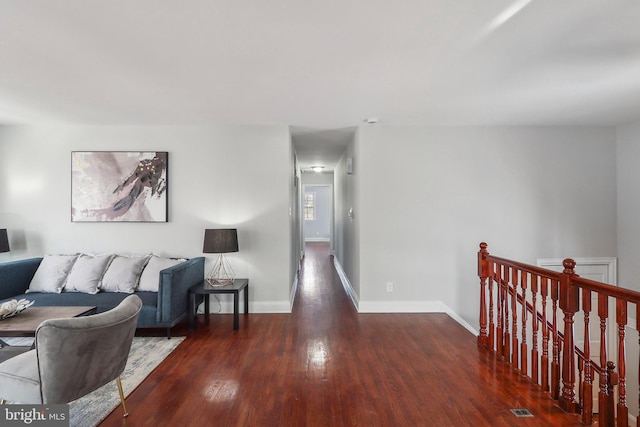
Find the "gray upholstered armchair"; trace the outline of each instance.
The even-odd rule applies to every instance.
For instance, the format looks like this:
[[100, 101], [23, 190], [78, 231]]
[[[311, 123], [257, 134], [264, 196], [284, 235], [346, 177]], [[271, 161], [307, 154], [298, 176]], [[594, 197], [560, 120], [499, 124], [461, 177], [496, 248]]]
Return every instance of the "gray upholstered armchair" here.
[[14, 357], [0, 364], [0, 399], [27, 404], [58, 404], [67, 403], [83, 396], [116, 379], [125, 416], [127, 416], [120, 376], [125, 367], [135, 331], [142, 303], [139, 297], [131, 295], [110, 311], [90, 316], [62, 319], [53, 319], [42, 322], [36, 330], [35, 339], [35, 349]]

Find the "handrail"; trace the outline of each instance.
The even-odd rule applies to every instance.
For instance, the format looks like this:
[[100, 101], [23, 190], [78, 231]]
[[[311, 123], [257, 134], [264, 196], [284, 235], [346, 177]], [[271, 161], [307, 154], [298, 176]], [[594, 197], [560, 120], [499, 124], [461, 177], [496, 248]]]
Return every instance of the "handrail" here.
[[541, 276], [546, 278], [559, 280], [562, 273], [536, 266], [531, 265], [516, 261], [511, 260], [503, 258], [488, 254], [487, 252], [486, 259], [502, 265], [513, 267], [520, 269], [529, 271], [537, 274]]
[[[616, 298], [623, 298], [629, 302], [640, 304], [640, 292], [599, 282], [573, 274], [572, 283], [581, 288], [606, 294], [608, 296]], [[530, 272], [534, 273], [546, 278], [558, 280], [562, 277], [563, 273], [524, 263], [495, 256], [487, 253], [486, 259], [502, 265], [513, 267]]]
[[613, 286], [581, 277], [576, 275], [572, 280], [573, 285], [580, 287], [580, 288], [604, 294], [610, 297], [619, 298], [623, 298], [629, 302], [639, 304], [640, 302], [640, 292], [628, 289]]
[[[640, 293], [581, 277], [575, 273], [576, 262], [569, 258], [563, 261], [564, 270], [559, 272], [492, 255], [487, 250], [487, 244], [482, 242], [478, 254], [478, 272], [481, 288], [478, 344], [496, 353], [550, 393], [561, 408], [568, 412], [580, 413], [584, 424], [593, 423], [593, 383], [597, 374], [598, 381], [597, 405], [600, 425], [628, 426], [628, 409], [626, 399], [626, 329], [628, 322], [628, 304], [634, 304], [640, 313]], [[607, 343], [609, 336], [617, 341], [618, 354], [612, 355], [618, 366], [607, 357]], [[591, 341], [597, 334], [600, 342], [599, 360], [591, 360]], [[581, 326], [584, 334], [579, 337], [574, 336], [575, 315], [582, 313]], [[634, 327], [640, 331], [640, 314]], [[593, 327], [595, 334], [591, 334], [591, 320], [599, 325]], [[615, 332], [609, 333], [609, 325], [617, 327]], [[609, 303], [615, 303], [615, 309], [609, 310]], [[577, 345], [576, 340], [582, 341], [581, 347]]]

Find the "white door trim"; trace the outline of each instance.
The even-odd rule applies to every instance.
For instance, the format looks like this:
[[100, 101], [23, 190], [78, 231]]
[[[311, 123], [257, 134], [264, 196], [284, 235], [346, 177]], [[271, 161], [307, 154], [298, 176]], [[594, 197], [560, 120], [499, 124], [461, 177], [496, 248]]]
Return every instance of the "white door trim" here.
[[[617, 286], [617, 258], [613, 257], [587, 257], [583, 258], [573, 258], [577, 265], [594, 266], [607, 266], [607, 284]], [[564, 258], [537, 258], [537, 266], [545, 268], [548, 267], [562, 267], [563, 265]]]

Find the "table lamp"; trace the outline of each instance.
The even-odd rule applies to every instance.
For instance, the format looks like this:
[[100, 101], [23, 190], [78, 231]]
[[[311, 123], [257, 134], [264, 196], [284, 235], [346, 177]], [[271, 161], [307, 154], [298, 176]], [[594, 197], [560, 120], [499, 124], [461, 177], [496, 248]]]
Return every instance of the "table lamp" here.
[[224, 256], [225, 253], [238, 252], [237, 229], [205, 229], [203, 253], [215, 253], [219, 254], [216, 262], [212, 268], [206, 280], [212, 286], [225, 286], [233, 283], [235, 277], [235, 273], [229, 263]]
[[5, 252], [9, 252], [10, 250], [8, 239], [7, 230], [5, 229], [0, 229], [0, 253]]

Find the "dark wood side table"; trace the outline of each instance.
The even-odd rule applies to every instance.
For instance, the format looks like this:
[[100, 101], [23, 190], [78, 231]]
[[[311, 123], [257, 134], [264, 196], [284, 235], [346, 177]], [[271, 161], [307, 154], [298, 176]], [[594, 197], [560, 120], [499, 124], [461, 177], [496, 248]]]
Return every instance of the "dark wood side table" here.
[[233, 328], [235, 330], [239, 329], [239, 292], [244, 289], [244, 311], [245, 315], [249, 313], [249, 279], [235, 279], [232, 284], [224, 286], [212, 286], [205, 280], [196, 285], [192, 286], [189, 290], [189, 323], [190, 329], [195, 329], [196, 303], [196, 295], [205, 295], [204, 302], [205, 314], [209, 314], [209, 294], [233, 294], [234, 309]]

